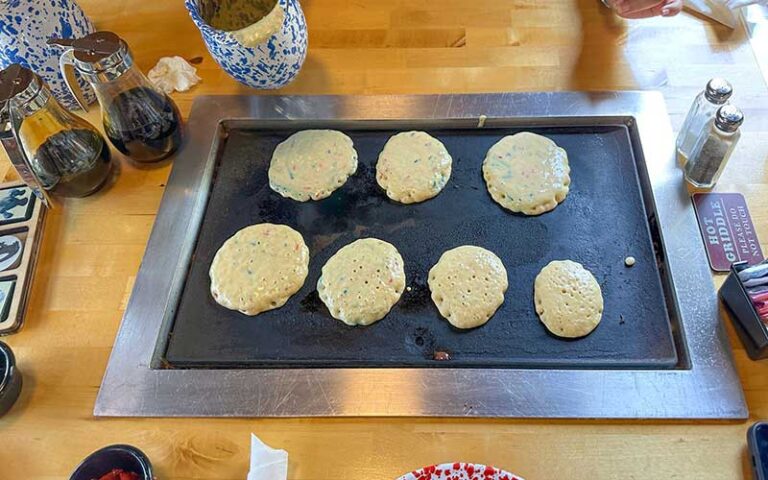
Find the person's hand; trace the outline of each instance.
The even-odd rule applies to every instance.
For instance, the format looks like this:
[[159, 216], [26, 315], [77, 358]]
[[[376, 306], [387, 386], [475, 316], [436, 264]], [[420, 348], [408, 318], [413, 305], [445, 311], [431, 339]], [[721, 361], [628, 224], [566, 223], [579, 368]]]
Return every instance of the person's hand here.
[[608, 0], [608, 2], [618, 15], [630, 19], [646, 18], [656, 16], [673, 16], [678, 14], [682, 10], [683, 4], [683, 0]]

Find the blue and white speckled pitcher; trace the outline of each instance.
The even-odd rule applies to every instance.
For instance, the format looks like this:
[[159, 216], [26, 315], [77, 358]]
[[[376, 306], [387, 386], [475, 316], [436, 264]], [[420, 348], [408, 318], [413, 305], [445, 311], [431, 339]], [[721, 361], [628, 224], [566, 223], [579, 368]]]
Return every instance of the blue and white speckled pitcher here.
[[[69, 91], [60, 72], [59, 65], [59, 51], [56, 47], [47, 45], [47, 40], [52, 37], [61, 38], [81, 37], [93, 32], [95, 28], [74, 0], [0, 0], [0, 69], [6, 68], [15, 63], [30, 69], [43, 78], [56, 98], [68, 108], [78, 108], [76, 100]], [[95, 95], [84, 80], [78, 79], [88, 102], [95, 100]]]
[[292, 81], [299, 71], [306, 57], [307, 45], [307, 27], [303, 12], [298, 0], [186, 0], [185, 4], [194, 22], [199, 29], [211, 55], [226, 72], [240, 82], [253, 88], [266, 89], [280, 88]]

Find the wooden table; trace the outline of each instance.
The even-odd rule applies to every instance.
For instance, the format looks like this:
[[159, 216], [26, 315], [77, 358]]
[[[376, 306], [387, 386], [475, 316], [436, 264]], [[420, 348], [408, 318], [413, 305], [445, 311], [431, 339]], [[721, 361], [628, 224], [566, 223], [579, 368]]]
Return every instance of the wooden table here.
[[[18, 405], [0, 421], [0, 478], [18, 480], [63, 479], [88, 452], [110, 443], [133, 443], [151, 456], [159, 479], [244, 479], [248, 470], [249, 432], [254, 432], [266, 442], [290, 452], [290, 479], [391, 479], [410, 469], [438, 462], [464, 460], [499, 465], [530, 479], [694, 478], [737, 479], [748, 477], [745, 449], [746, 423], [694, 423], [400, 419], [292, 419], [288, 420], [206, 419], [93, 419], [94, 401], [170, 169], [139, 170], [123, 162], [121, 178], [112, 188], [87, 199], [67, 201], [48, 218], [43, 248], [24, 331], [6, 339], [16, 352], [25, 383]], [[540, 90], [657, 89], [664, 92], [675, 128], [679, 126], [691, 101], [711, 76], [722, 75], [734, 82], [735, 100], [747, 114], [743, 138], [717, 189], [745, 193], [760, 237], [768, 242], [768, 93], [743, 29], [732, 31], [687, 14], [674, 18], [627, 22], [617, 19], [594, 0], [304, 0], [303, 5], [310, 28], [310, 52], [299, 78], [280, 94], [453, 93]], [[259, 93], [237, 84], [215, 65], [180, 1], [79, 0], [100, 29], [114, 30], [127, 40], [145, 72], [163, 55], [204, 58], [198, 70], [204, 81], [191, 92], [174, 96], [185, 115], [195, 95], [210, 93]], [[754, 363], [747, 357], [726, 321], [753, 420], [768, 416], [768, 362]]]

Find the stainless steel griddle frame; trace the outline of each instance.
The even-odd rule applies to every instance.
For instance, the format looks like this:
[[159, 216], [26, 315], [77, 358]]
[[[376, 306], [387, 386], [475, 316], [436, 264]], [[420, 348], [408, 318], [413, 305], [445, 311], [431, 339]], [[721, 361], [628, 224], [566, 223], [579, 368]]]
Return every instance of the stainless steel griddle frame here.
[[[362, 416], [538, 417], [557, 418], [588, 418], [745, 419], [748, 414], [726, 335], [719, 319], [717, 300], [691, 203], [676, 163], [671, 126], [662, 96], [655, 92], [625, 92], [617, 93], [532, 93], [416, 96], [209, 96], [196, 99], [187, 128], [187, 143], [176, 159], [94, 409], [97, 416], [231, 416], [254, 417]], [[429, 120], [463, 126], [476, 125], [482, 115], [488, 116], [486, 125], [631, 125], [635, 122], [640, 143], [651, 182], [657, 217], [683, 331], [682, 365], [675, 370], [600, 370], [393, 368], [363, 369], [161, 369], [161, 357], [205, 208], [219, 143], [218, 122], [255, 126], [266, 120], [331, 120], [354, 126], [361, 120]]]

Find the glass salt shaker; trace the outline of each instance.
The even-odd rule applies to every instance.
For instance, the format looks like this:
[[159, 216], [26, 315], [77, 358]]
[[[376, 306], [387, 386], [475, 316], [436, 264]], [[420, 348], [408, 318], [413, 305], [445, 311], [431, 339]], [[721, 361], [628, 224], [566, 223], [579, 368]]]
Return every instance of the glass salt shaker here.
[[709, 123], [713, 119], [718, 108], [727, 102], [733, 92], [731, 84], [722, 78], [713, 78], [707, 84], [705, 89], [695, 99], [687, 115], [679, 133], [676, 144], [678, 153], [687, 162], [699, 137], [703, 135]]
[[710, 188], [714, 187], [741, 135], [739, 129], [744, 119], [743, 112], [733, 105], [723, 105], [717, 110], [714, 121], [710, 122], [708, 128], [699, 139], [694, 147], [690, 157], [684, 168], [686, 181], [697, 188]]

